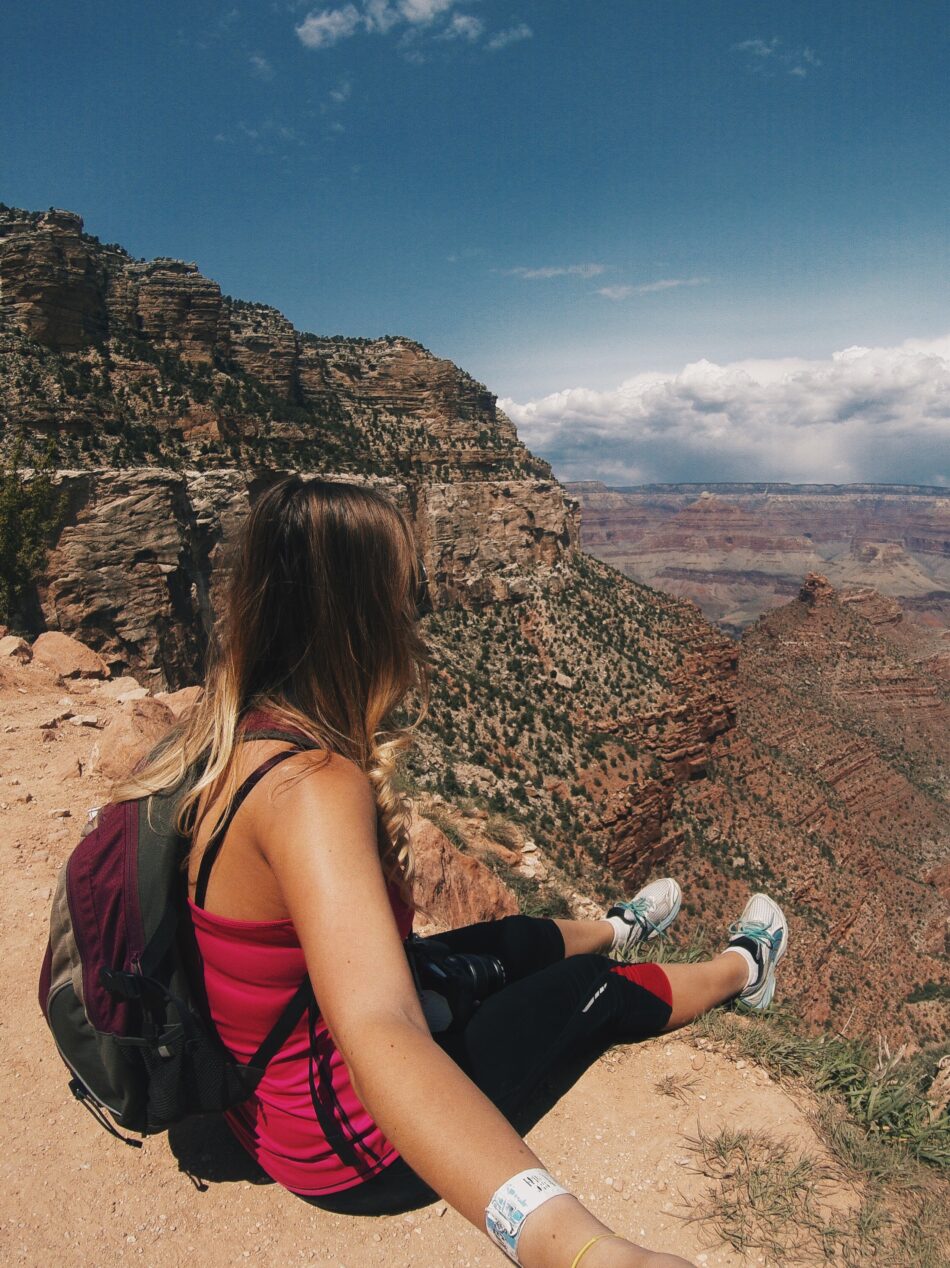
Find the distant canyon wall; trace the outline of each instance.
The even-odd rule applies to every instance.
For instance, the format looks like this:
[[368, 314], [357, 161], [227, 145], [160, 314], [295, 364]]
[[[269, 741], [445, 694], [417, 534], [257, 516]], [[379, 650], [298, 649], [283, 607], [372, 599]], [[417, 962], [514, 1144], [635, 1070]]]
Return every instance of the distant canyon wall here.
[[818, 570], [837, 588], [871, 587], [898, 600], [905, 609], [927, 624], [950, 627], [950, 491], [882, 486], [693, 486], [675, 485], [612, 490], [594, 481], [566, 485], [582, 505], [582, 547], [634, 578], [697, 602], [706, 616], [734, 632], [742, 630], [765, 611], [796, 596], [804, 575]]

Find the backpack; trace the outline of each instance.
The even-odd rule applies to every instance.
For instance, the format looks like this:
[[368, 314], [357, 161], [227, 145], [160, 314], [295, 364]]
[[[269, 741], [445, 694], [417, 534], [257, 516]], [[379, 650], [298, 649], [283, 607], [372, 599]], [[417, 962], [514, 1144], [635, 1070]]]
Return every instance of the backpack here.
[[[119, 1133], [104, 1112], [121, 1128], [144, 1134], [160, 1132], [189, 1115], [224, 1110], [252, 1095], [272, 1057], [278, 1052], [313, 999], [309, 978], [305, 978], [248, 1064], [239, 1063], [229, 1054], [216, 1033], [204, 995], [187, 900], [186, 860], [189, 841], [174, 826], [180, 801], [189, 783], [188, 778], [176, 788], [150, 797], [105, 806], [62, 868], [52, 902], [49, 940], [40, 977], [39, 1003], [70, 1076], [69, 1089], [105, 1128], [130, 1145], [142, 1144]], [[286, 740], [295, 746], [269, 757], [241, 784], [227, 816], [217, 828], [202, 857], [195, 902], [202, 906], [211, 868], [233, 818], [252, 788], [271, 768], [313, 744], [296, 732], [244, 729], [245, 738]]]

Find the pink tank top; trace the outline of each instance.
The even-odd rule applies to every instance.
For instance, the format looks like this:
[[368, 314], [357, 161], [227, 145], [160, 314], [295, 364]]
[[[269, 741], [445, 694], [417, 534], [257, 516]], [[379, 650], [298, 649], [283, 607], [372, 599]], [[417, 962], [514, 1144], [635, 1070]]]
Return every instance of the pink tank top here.
[[[227, 1120], [239, 1141], [273, 1179], [298, 1194], [314, 1197], [353, 1187], [394, 1162], [398, 1154], [359, 1101], [351, 1085], [348, 1070], [320, 1016], [305, 1015], [268, 1066], [254, 1095], [227, 1112]], [[189, 901], [212, 1017], [224, 1045], [239, 1062], [249, 1060], [295, 993], [306, 971], [303, 953], [291, 920], [243, 921], [212, 914]], [[405, 939], [411, 930], [413, 916], [390, 887], [390, 900], [401, 938]]]

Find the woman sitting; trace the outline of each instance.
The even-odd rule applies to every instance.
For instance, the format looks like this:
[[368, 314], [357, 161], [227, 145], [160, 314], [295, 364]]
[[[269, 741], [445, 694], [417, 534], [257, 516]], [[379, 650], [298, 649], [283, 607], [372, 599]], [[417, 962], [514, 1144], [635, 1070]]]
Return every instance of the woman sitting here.
[[417, 623], [428, 599], [409, 524], [389, 500], [363, 487], [291, 477], [261, 495], [246, 522], [226, 604], [220, 647], [200, 701], [168, 745], [114, 795], [121, 800], [174, 786], [195, 764], [200, 773], [181, 804], [192, 842], [189, 871], [190, 905], [211, 1013], [223, 1042], [238, 1060], [248, 1060], [308, 974], [316, 998], [267, 1068], [254, 1096], [228, 1113], [234, 1135], [275, 1180], [326, 1210], [357, 1214], [395, 1213], [443, 1197], [525, 1266], [602, 1268], [685, 1263], [674, 1256], [649, 1252], [611, 1231], [553, 1181], [521, 1136], [609, 1045], [667, 1032], [737, 994], [754, 1008], [769, 1003], [788, 931], [779, 908], [762, 894], [751, 899], [723, 954], [705, 964], [663, 966], [626, 963], [640, 941], [669, 926], [680, 906], [679, 887], [671, 880], [655, 882], [599, 920], [551, 920], [514, 916], [442, 935], [451, 951], [491, 957], [504, 983], [461, 1024], [432, 1035], [404, 947], [413, 919], [409, 808], [394, 784], [397, 759], [410, 742], [410, 729], [393, 729], [392, 715], [413, 687], [425, 702], [427, 652]]

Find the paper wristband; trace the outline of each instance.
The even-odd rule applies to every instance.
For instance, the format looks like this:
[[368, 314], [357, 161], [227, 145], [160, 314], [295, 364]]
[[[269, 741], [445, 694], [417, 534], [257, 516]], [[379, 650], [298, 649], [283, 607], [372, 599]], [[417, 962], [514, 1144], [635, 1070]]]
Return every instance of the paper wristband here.
[[490, 1238], [500, 1247], [513, 1262], [520, 1264], [517, 1252], [517, 1245], [524, 1222], [528, 1216], [548, 1199], [567, 1193], [548, 1172], [538, 1169], [533, 1169], [519, 1173], [504, 1183], [493, 1195], [486, 1210], [486, 1229]]

